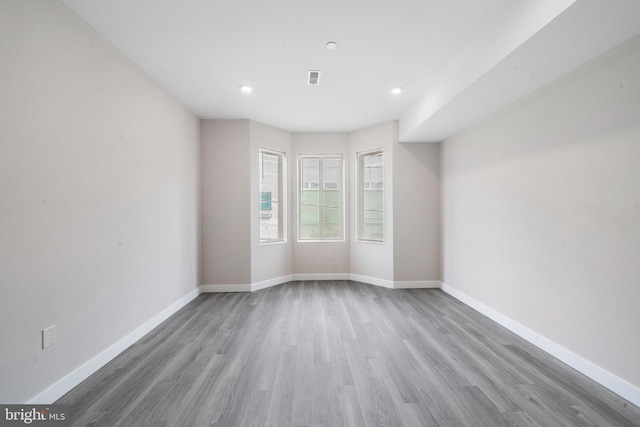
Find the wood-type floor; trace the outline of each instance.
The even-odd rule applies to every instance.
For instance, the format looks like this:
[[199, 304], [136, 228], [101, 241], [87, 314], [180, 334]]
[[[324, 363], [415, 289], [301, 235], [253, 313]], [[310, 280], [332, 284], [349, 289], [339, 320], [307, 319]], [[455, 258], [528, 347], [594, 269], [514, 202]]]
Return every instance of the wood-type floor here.
[[351, 281], [293, 282], [252, 293], [203, 294], [55, 403], [68, 404], [73, 425], [126, 426], [277, 426], [489, 426], [640, 426], [640, 409], [439, 290], [392, 290]]

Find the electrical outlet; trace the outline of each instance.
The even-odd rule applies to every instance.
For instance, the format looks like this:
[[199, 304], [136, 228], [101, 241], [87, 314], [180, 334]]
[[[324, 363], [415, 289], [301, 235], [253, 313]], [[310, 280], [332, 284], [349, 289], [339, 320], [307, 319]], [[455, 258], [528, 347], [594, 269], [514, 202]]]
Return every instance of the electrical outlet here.
[[328, 253], [327, 251], [327, 260], [333, 260], [333, 252], [329, 251]]
[[44, 349], [52, 345], [56, 342], [56, 329], [55, 325], [49, 327], [42, 330], [42, 349]]

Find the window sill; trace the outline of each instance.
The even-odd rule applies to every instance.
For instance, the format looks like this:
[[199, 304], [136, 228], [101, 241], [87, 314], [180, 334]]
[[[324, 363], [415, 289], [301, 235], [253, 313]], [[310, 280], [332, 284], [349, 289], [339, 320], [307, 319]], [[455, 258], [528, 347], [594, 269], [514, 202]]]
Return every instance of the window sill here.
[[278, 240], [276, 241], [262, 241], [260, 242], [260, 246], [266, 246], [282, 244], [287, 243], [287, 241], [285, 240]]
[[337, 240], [321, 239], [323, 240], [297, 240], [297, 243], [344, 243], [345, 241], [345, 239]]
[[356, 243], [373, 244], [381, 245], [385, 244], [385, 241], [365, 240], [356, 240]]

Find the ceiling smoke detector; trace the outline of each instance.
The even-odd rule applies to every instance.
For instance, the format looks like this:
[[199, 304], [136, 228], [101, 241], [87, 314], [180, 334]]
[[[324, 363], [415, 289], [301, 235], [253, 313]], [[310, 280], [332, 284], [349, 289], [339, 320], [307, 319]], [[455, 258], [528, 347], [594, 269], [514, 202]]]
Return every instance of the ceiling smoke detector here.
[[319, 85], [320, 73], [322, 72], [318, 70], [309, 70], [308, 73], [308, 79], [307, 84], [310, 85]]
[[332, 50], [336, 48], [338, 43], [331, 41], [327, 43], [326, 46], [327, 49]]

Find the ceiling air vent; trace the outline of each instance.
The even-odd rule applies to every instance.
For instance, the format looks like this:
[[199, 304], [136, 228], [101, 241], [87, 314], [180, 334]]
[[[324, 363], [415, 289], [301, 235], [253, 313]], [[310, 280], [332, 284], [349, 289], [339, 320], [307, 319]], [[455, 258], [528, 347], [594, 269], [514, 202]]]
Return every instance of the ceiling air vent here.
[[319, 85], [320, 74], [320, 70], [309, 70], [308, 73], [308, 85]]

